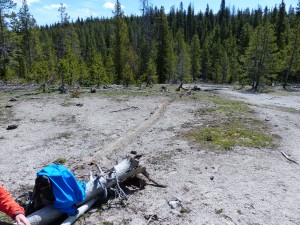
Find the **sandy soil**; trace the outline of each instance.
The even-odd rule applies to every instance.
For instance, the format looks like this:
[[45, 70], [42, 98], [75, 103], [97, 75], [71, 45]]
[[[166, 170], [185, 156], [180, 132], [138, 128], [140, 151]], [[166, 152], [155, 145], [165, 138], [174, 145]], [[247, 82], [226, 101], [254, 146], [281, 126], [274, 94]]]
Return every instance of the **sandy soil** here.
[[[144, 156], [140, 159], [153, 179], [168, 186], [166, 189], [147, 184], [143, 189], [130, 192], [126, 207], [114, 200], [102, 207], [98, 206], [75, 224], [102, 224], [107, 221], [116, 224], [251, 224], [291, 225], [300, 224], [300, 166], [285, 159], [279, 151], [283, 151], [296, 161], [300, 162], [300, 93], [277, 92], [270, 94], [251, 94], [226, 88], [215, 92], [218, 95], [247, 102], [256, 112], [253, 116], [266, 123], [277, 143], [276, 147], [268, 148], [253, 148], [237, 147], [230, 151], [215, 151], [189, 142], [179, 135], [183, 132], [204, 124], [205, 118], [195, 117], [195, 110], [207, 107], [203, 102], [172, 100], [164, 92], [159, 96], [113, 96], [85, 94], [78, 98], [72, 98], [68, 95], [27, 95], [16, 93], [8, 94], [1, 93], [0, 104], [2, 116], [0, 112], [0, 155], [1, 182], [14, 194], [33, 185], [37, 170], [60, 158], [67, 159], [65, 164], [76, 176], [80, 180], [85, 180], [88, 171], [96, 168], [88, 164], [94, 159], [101, 167], [111, 167], [123, 156], [133, 150]], [[181, 199], [181, 205], [173, 210], [168, 203], [176, 198]], [[16, 130], [5, 130], [9, 124], [19, 124]], [[16, 103], [8, 101], [18, 95]], [[13, 107], [4, 108], [8, 105]]]

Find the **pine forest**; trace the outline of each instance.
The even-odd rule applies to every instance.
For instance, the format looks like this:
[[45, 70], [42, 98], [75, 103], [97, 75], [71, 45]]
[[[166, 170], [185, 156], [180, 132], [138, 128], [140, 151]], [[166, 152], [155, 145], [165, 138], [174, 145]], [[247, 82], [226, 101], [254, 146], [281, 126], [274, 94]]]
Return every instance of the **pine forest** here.
[[70, 20], [66, 7], [62, 4], [57, 13], [60, 22], [39, 27], [31, 12], [26, 0], [22, 4], [18, 12], [14, 0], [0, 0], [0, 81], [7, 83], [14, 82], [43, 84], [47, 83], [74, 86], [94, 86], [114, 84], [128, 85], [151, 85], [157, 83], [180, 83], [209, 82], [219, 84], [230, 84], [251, 85], [256, 90], [263, 85], [282, 85], [285, 89], [290, 83], [300, 83], [300, 0], [296, 6], [288, 8], [283, 0], [271, 8], [239, 9], [226, 7], [226, 0], [221, 0], [219, 10], [215, 13], [208, 5], [203, 11], [195, 12], [191, 3], [185, 8], [182, 3], [178, 6], [173, 6], [166, 14], [166, 9], [150, 5], [147, 0], [139, 0], [141, 7], [140, 15], [125, 16], [121, 6], [121, 2], [117, 0], [111, 18], [96, 18], [90, 17], [86, 19], [79, 18], [75, 21]]

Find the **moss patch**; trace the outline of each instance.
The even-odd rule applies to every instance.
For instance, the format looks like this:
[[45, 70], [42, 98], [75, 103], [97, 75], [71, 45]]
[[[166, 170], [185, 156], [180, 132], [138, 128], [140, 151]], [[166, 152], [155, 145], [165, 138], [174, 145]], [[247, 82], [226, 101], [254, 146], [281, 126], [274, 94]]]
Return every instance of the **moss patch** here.
[[235, 146], [256, 147], [256, 148], [269, 146], [272, 142], [272, 139], [267, 135], [259, 130], [255, 130], [250, 127], [245, 126], [241, 124], [237, 124], [227, 125], [222, 124], [217, 127], [210, 127], [201, 129], [194, 131], [189, 132], [187, 136], [192, 140], [198, 143], [208, 145], [212, 145], [220, 149], [230, 149]]

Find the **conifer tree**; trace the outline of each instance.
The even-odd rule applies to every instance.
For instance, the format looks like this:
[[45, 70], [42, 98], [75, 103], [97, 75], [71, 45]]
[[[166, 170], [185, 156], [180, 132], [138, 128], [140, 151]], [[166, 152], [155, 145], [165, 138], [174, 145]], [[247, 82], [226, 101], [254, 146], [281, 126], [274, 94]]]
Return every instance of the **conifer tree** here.
[[36, 23], [32, 15], [30, 14], [29, 9], [27, 2], [27, 0], [22, 0], [22, 5], [20, 9], [18, 14], [19, 22], [19, 33], [21, 36], [22, 41], [21, 44], [22, 54], [25, 60], [27, 69], [24, 69], [24, 74], [20, 75], [25, 78], [29, 69], [31, 68], [34, 55], [34, 50], [36, 46], [34, 45], [34, 41], [36, 37], [37, 33], [35, 32], [34, 31], [36, 24], [34, 23]]
[[179, 28], [176, 35], [176, 48], [175, 46], [176, 52], [176, 57], [177, 55], [176, 64], [176, 69], [175, 73], [176, 75], [175, 79], [176, 81], [178, 80], [181, 82], [189, 82], [191, 81], [190, 68], [191, 65], [189, 51], [187, 50], [187, 46], [185, 41], [184, 40], [184, 30], [181, 28]]
[[130, 47], [130, 43], [128, 33], [128, 28], [124, 18], [124, 14], [121, 7], [121, 3], [117, 0], [116, 4], [115, 5], [114, 17], [115, 27], [115, 31], [113, 39], [114, 53], [114, 61], [116, 77], [115, 78], [115, 82], [120, 84], [123, 80], [124, 71], [127, 60], [128, 47], [129, 49]]
[[157, 50], [158, 48], [156, 62], [157, 68], [158, 82], [161, 83], [165, 83], [168, 79], [170, 74], [170, 70], [171, 68], [169, 59], [172, 57], [170, 50], [171, 50], [168, 24], [166, 16], [163, 8], [162, 6], [159, 12], [159, 15], [156, 22], [157, 26]]
[[187, 38], [186, 39], [189, 44], [192, 39], [192, 38], [195, 33], [195, 16], [194, 9], [191, 4], [191, 2], [188, 7], [187, 16], [187, 30], [186, 34]]
[[285, 48], [284, 47], [286, 44], [286, 37], [287, 27], [286, 12], [284, 0], [282, 0], [281, 4], [279, 5], [279, 9], [278, 16], [276, 20], [276, 35], [278, 48], [281, 50]]
[[8, 20], [10, 20], [14, 15], [12, 11], [16, 6], [16, 4], [11, 0], [7, 0], [3, 1], [0, 1], [0, 79], [1, 79], [5, 81], [8, 79], [9, 71], [14, 64], [16, 64], [16, 58], [18, 39], [14, 30], [12, 31], [9, 30], [9, 25]]
[[207, 38], [204, 43], [203, 45], [201, 57], [201, 68], [202, 80], [205, 82], [207, 82], [209, 78], [210, 70], [211, 66], [210, 51], [209, 53], [210, 45], [209, 38]]
[[191, 62], [191, 75], [193, 79], [193, 81], [196, 81], [198, 79], [200, 79], [201, 73], [201, 54], [200, 41], [198, 35], [194, 34], [192, 39], [190, 48]]
[[263, 81], [263, 78], [267, 78], [276, 72], [274, 71], [276, 60], [276, 54], [277, 48], [276, 39], [273, 28], [269, 23], [259, 25], [251, 35], [250, 40], [249, 46], [246, 51], [244, 58], [244, 67], [248, 76], [253, 82], [253, 87], [257, 92], [259, 87]]
[[90, 83], [93, 84], [97, 85], [99, 88], [100, 84], [108, 84], [109, 81], [107, 76], [102, 57], [100, 53], [96, 51], [94, 51], [92, 55], [92, 62], [90, 68]]
[[290, 79], [291, 75], [295, 74], [298, 72], [299, 75], [300, 71], [300, 22], [298, 19], [298, 23], [291, 33], [290, 41], [286, 48], [285, 54], [281, 54], [286, 57], [283, 59], [285, 71], [284, 69], [283, 73], [283, 88], [287, 89], [286, 88], [288, 84], [288, 80]]

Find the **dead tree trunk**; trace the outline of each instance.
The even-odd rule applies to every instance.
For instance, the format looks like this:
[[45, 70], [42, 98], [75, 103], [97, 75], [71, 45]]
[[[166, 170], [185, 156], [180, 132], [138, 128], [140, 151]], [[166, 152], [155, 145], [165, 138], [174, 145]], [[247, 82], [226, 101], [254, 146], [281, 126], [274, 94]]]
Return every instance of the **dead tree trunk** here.
[[[106, 187], [108, 188], [112, 187], [116, 185], [116, 180], [123, 181], [129, 178], [138, 174], [146, 172], [145, 167], [138, 166], [140, 162], [128, 156], [109, 171], [107, 177], [107, 183]], [[105, 189], [100, 185], [102, 184], [98, 181], [103, 178], [99, 177], [89, 179], [91, 180], [87, 183], [86, 192], [86, 198], [83, 202], [78, 204], [78, 214], [75, 216], [66, 220], [63, 224], [71, 224], [81, 215], [96, 201], [100, 194], [105, 192]], [[52, 224], [65, 214], [53, 208], [52, 204], [39, 210], [29, 215], [28, 218], [31, 224], [32, 225], [45, 225]], [[83, 207], [80, 209], [81, 205]]]

